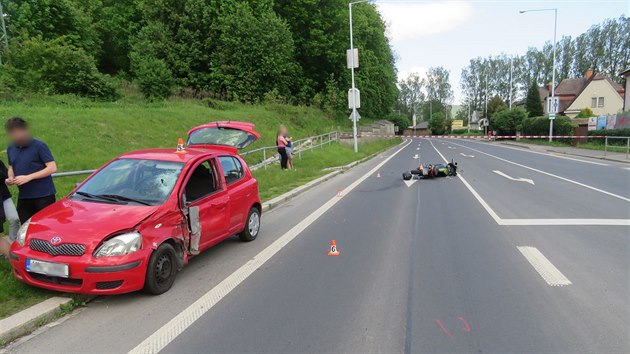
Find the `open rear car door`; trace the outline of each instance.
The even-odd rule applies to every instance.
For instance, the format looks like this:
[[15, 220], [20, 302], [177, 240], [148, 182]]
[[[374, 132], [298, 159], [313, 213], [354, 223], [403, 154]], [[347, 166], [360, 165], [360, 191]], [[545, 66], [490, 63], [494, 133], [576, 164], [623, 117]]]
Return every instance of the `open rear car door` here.
[[191, 129], [188, 133], [188, 140], [187, 145], [192, 147], [197, 146], [212, 145], [217, 146], [226, 146], [238, 149], [244, 148], [260, 138], [260, 134], [253, 130], [254, 124], [245, 122], [225, 121], [208, 123]]

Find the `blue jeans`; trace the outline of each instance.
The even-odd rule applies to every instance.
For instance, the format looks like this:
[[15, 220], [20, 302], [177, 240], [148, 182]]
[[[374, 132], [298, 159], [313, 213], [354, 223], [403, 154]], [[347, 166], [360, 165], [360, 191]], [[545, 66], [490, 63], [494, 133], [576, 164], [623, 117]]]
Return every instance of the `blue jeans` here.
[[8, 234], [9, 238], [9, 242], [12, 243], [16, 240], [19, 228], [20, 228], [20, 222], [16, 207], [11, 198], [7, 198], [7, 199], [3, 201], [3, 207], [4, 211], [9, 227], [9, 232]]

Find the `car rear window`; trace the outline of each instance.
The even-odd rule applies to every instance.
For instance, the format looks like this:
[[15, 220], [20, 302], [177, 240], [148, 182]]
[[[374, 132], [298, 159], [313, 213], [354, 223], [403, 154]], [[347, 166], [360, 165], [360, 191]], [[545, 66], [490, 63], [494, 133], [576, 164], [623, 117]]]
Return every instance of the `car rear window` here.
[[240, 179], [244, 176], [244, 172], [243, 167], [239, 160], [233, 157], [229, 156], [223, 156], [219, 157], [220, 164], [221, 164], [226, 182], [228, 185]]

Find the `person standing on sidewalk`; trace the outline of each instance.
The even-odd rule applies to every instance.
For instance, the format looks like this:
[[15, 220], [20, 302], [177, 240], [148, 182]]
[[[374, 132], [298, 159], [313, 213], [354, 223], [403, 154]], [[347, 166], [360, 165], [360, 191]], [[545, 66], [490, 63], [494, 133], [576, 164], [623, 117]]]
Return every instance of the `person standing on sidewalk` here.
[[[8, 257], [10, 247], [17, 237], [17, 235], [20, 225], [19, 217], [15, 205], [12, 200], [10, 192], [5, 183], [0, 183], [0, 198], [2, 199], [2, 203], [0, 206], [0, 233], [4, 233], [3, 225], [4, 221], [8, 220], [9, 230], [8, 239], [0, 234], [0, 253], [6, 257]], [[8, 177], [8, 170], [4, 163], [0, 160], [0, 177], [5, 181]]]
[[6, 121], [5, 128], [12, 142], [7, 149], [9, 163], [8, 176], [5, 184], [18, 186], [19, 191], [17, 209], [20, 221], [24, 223], [36, 213], [54, 202], [56, 192], [52, 178], [52, 174], [56, 172], [57, 167], [50, 149], [45, 143], [31, 136], [26, 121], [20, 117], [13, 117]]

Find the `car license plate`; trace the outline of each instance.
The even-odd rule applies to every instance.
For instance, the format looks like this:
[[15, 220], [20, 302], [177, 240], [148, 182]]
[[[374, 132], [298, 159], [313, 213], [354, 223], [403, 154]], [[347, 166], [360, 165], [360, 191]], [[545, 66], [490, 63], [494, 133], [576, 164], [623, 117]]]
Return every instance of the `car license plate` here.
[[67, 278], [69, 277], [69, 268], [68, 264], [57, 263], [38, 260], [26, 258], [26, 270], [29, 272], [52, 276]]

